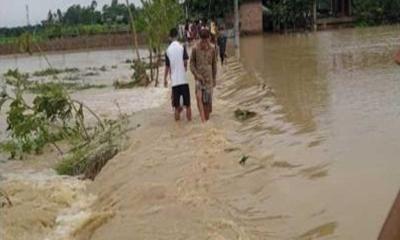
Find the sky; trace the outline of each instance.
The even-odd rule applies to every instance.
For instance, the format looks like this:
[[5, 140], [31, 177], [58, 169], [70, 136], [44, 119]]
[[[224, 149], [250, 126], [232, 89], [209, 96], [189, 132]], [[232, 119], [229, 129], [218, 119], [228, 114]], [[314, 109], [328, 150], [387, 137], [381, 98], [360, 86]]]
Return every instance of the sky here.
[[[26, 5], [28, 5], [30, 18], [30, 23], [33, 25], [39, 23], [47, 18], [48, 11], [50, 10], [54, 11], [55, 10], [60, 9], [64, 12], [68, 7], [74, 4], [79, 4], [87, 6], [93, 1], [91, 0], [0, 0], [0, 27], [8, 27], [23, 26], [27, 24], [26, 11]], [[112, 0], [96, 0], [98, 4], [98, 8], [101, 9], [103, 5], [108, 4], [109, 6]], [[130, 0], [129, 2], [137, 5], [141, 0]], [[119, 0], [120, 3], [125, 3], [125, 0]]]

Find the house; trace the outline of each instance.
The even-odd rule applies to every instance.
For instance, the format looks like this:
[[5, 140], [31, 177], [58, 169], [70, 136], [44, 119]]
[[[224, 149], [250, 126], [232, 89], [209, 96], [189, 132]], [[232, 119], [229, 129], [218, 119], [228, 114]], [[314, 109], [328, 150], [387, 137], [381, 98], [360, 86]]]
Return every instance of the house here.
[[240, 6], [240, 28], [242, 33], [249, 34], [262, 33], [263, 31], [263, 10], [262, 1], [260, 0], [242, 0], [242, 2]]
[[[352, 0], [315, 0], [314, 8], [311, 13], [314, 17], [316, 25], [317, 29], [325, 29], [334, 26], [338, 26], [351, 24], [355, 21], [352, 15]], [[240, 28], [242, 33], [260, 33], [267, 29], [271, 29], [267, 25], [273, 21], [270, 8], [273, 3], [281, 0], [242, 0], [240, 8]], [[268, 15], [269, 19], [265, 20], [265, 15]]]
[[351, 25], [355, 20], [352, 16], [352, 0], [317, 0], [316, 7], [316, 11], [317, 15], [316, 17], [317, 29], [326, 29], [332, 27], [337, 27]]

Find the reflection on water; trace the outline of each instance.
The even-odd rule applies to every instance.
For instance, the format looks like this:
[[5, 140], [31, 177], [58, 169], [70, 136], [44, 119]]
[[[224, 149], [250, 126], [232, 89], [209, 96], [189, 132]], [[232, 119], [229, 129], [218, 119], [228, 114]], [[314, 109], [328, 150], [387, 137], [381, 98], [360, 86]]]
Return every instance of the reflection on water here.
[[[263, 202], [263, 209], [280, 216], [288, 216], [279, 220], [280, 224], [271, 224], [268, 229], [276, 233], [275, 237], [307, 239], [375, 239], [392, 202], [400, 186], [399, 162], [400, 124], [398, 118], [400, 111], [400, 67], [393, 62], [393, 55], [400, 46], [399, 26], [360, 29], [350, 29], [312, 34], [270, 35], [247, 37], [242, 40], [241, 47], [242, 62], [248, 73], [243, 75], [238, 83], [226, 85], [222, 98], [237, 106], [247, 107], [258, 112], [259, 117], [248, 121], [233, 139], [246, 144], [253, 150], [255, 155], [264, 156], [266, 149], [271, 149], [273, 174], [266, 179], [273, 179], [273, 188], [269, 187], [270, 194], [268, 200]], [[269, 88], [273, 92], [272, 97], [265, 93]], [[258, 176], [259, 180], [266, 178]]]

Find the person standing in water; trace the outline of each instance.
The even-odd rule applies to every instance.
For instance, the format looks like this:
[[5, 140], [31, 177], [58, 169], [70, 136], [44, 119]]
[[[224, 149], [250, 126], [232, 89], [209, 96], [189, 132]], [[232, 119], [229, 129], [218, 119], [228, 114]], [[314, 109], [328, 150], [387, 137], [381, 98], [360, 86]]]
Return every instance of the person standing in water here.
[[226, 55], [227, 36], [227, 35], [224, 27], [223, 24], [220, 28], [219, 34], [217, 42], [219, 49], [219, 54], [221, 62], [221, 66], [222, 64], [223, 66]]
[[217, 65], [216, 52], [214, 47], [209, 43], [210, 34], [208, 29], [202, 29], [200, 32], [200, 41], [193, 48], [191, 53], [190, 66], [191, 71], [194, 76], [196, 83], [196, 98], [200, 115], [202, 122], [205, 122], [209, 120], [212, 109], [212, 99], [213, 89], [216, 85]]
[[167, 87], [168, 83], [167, 79], [169, 74], [171, 75], [172, 89], [172, 105], [175, 110], [175, 120], [178, 121], [180, 120], [180, 116], [183, 109], [181, 105], [181, 98], [182, 98], [184, 107], [186, 108], [186, 116], [188, 121], [191, 121], [192, 117], [190, 99], [190, 94], [189, 85], [186, 77], [188, 56], [186, 49], [182, 44], [178, 42], [178, 30], [174, 27], [170, 32], [171, 43], [167, 49], [165, 59], [166, 59], [166, 63], [164, 79], [164, 86]]

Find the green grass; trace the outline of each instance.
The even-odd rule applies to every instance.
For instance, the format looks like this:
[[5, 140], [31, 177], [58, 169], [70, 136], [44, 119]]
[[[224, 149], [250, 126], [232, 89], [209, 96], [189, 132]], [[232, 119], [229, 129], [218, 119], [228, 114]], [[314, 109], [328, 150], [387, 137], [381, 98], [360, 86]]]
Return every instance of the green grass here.
[[[18, 40], [18, 37], [12, 36], [0, 36], [0, 45], [11, 44], [17, 44]], [[35, 35], [32, 40], [32, 42], [37, 43], [42, 42], [44, 41], [48, 38], [42, 35]]]

